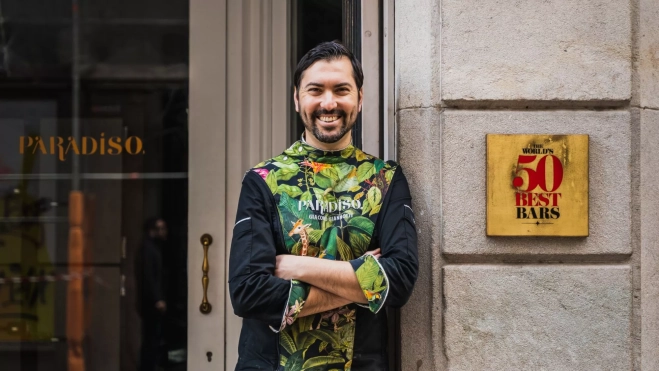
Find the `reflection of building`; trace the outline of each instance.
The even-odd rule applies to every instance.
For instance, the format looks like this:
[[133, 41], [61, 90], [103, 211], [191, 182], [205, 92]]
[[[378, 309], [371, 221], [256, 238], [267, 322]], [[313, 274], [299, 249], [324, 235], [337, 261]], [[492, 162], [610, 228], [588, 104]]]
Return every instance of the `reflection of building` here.
[[[172, 246], [167, 262], [175, 268], [170, 320], [178, 340], [170, 342], [175, 351], [187, 340], [178, 329], [185, 320], [185, 247], [187, 211], [187, 150], [188, 2], [104, 4], [87, 1], [72, 1], [60, 0], [45, 2], [1, 2], [0, 39], [2, 54], [0, 65], [0, 191], [13, 201], [0, 206], [0, 275], [6, 282], [0, 282], [0, 364], [9, 370], [68, 370], [83, 366], [88, 370], [136, 370], [141, 327], [134, 303], [133, 257], [142, 237], [142, 222], [155, 214], [169, 219]], [[101, 146], [101, 138], [138, 136], [150, 152], [140, 156], [100, 155], [76, 155], [73, 149], [63, 162], [58, 153], [50, 153], [50, 144], [75, 136], [95, 138]], [[75, 188], [96, 199], [96, 211], [87, 213], [82, 224], [92, 221], [93, 241], [82, 240], [84, 262], [78, 263], [71, 254], [77, 244], [71, 216], [75, 208], [69, 195]], [[47, 154], [27, 148], [21, 156], [18, 137], [39, 136], [46, 141]], [[33, 233], [41, 238], [38, 248], [30, 247]], [[27, 305], [36, 299], [36, 307]]]
[[[38, 221], [20, 220], [13, 223], [7, 222], [0, 228], [0, 278], [2, 282], [0, 286], [0, 341], [13, 342], [25, 342], [50, 340], [54, 335], [54, 320], [55, 306], [54, 285], [45, 278], [54, 276], [54, 269], [46, 245], [44, 230]], [[17, 188], [6, 193], [0, 204], [0, 214], [5, 218], [17, 218], [36, 219], [44, 210], [40, 210], [43, 204], [29, 195], [26, 189]]]
[[[0, 21], [0, 190], [17, 200], [13, 190], [28, 180], [27, 196], [54, 201], [38, 213], [2, 214], [0, 236], [17, 229], [10, 217], [40, 217], [38, 225], [19, 224], [43, 238], [38, 256], [23, 248], [29, 239], [0, 239], [0, 271], [7, 277], [30, 276], [29, 265], [51, 264], [55, 276], [67, 273], [69, 265], [69, 194], [74, 188], [96, 197], [93, 251], [89, 262], [94, 273], [88, 280], [91, 318], [84, 345], [87, 370], [135, 370], [139, 343], [139, 318], [135, 313], [132, 257], [141, 238], [141, 223], [151, 215], [167, 217], [174, 248], [167, 260], [178, 276], [171, 276], [173, 321], [193, 336], [177, 335], [187, 344], [190, 369], [233, 364], [240, 321], [216, 297], [211, 318], [187, 311], [198, 306], [201, 233], [215, 233], [211, 251], [211, 295], [222, 296], [224, 286], [216, 276], [225, 262], [223, 229], [229, 230], [242, 172], [297, 137], [300, 129], [290, 102], [290, 73], [300, 55], [318, 40], [340, 38], [361, 55], [367, 75], [367, 99], [356, 140], [365, 150], [401, 161], [411, 183], [420, 238], [421, 272], [413, 299], [391, 323], [402, 370], [561, 369], [657, 369], [659, 354], [653, 347], [659, 337], [654, 250], [658, 239], [652, 146], [657, 140], [659, 76], [656, 61], [658, 3], [653, 0], [603, 0], [526, 2], [401, 0], [260, 0], [96, 2], [78, 0], [80, 13], [72, 13], [69, 0], [59, 0], [37, 5], [30, 1], [3, 3]], [[506, 238], [485, 236], [485, 135], [489, 133], [578, 133], [590, 136], [590, 236], [585, 238]], [[45, 285], [45, 300], [55, 299], [46, 342], [9, 343], [3, 329], [10, 286], [0, 283], [0, 363], [34, 369], [67, 370], [67, 286], [57, 281]], [[16, 138], [22, 135], [67, 136], [136, 136], [144, 140], [145, 156], [72, 156], [65, 161], [39, 155], [31, 171], [23, 170]], [[225, 195], [200, 194], [198, 184], [206, 182]], [[3, 265], [3, 259], [22, 263], [20, 271]], [[182, 344], [171, 347], [173, 359], [180, 360]], [[210, 364], [205, 353], [213, 346], [214, 355]], [[197, 174], [188, 174], [188, 157]], [[215, 210], [219, 198], [226, 209]], [[21, 208], [34, 202], [21, 200]]]

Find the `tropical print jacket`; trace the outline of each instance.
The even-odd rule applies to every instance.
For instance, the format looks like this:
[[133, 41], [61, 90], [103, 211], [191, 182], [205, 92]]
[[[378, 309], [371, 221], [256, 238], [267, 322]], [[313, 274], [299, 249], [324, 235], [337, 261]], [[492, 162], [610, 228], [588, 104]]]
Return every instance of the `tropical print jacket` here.
[[[387, 370], [387, 323], [385, 307], [400, 307], [407, 302], [417, 277], [418, 265], [416, 232], [408, 184], [400, 166], [393, 162], [384, 162], [352, 146], [339, 151], [323, 151], [311, 147], [301, 139], [280, 155], [259, 164], [247, 172], [243, 180], [230, 254], [229, 275], [229, 289], [234, 312], [244, 319], [239, 342], [239, 358], [236, 370], [279, 370], [284, 371], [319, 370]], [[314, 315], [298, 317], [306, 301], [310, 288], [308, 284], [295, 280], [284, 280], [274, 276], [275, 259], [278, 254], [292, 254], [350, 262], [369, 305], [352, 304]], [[378, 260], [365, 252], [381, 248], [381, 256]]]

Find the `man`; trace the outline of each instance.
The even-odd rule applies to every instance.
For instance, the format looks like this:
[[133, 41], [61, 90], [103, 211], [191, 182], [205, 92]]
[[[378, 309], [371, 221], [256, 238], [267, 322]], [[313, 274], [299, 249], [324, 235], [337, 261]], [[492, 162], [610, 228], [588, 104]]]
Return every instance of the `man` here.
[[164, 272], [163, 255], [162, 249], [167, 238], [167, 227], [165, 221], [160, 218], [151, 218], [146, 221], [144, 225], [145, 236], [140, 250], [137, 254], [135, 268], [138, 308], [140, 314], [142, 318], [142, 340], [140, 364], [140, 371], [155, 371], [161, 355], [160, 345], [162, 337], [163, 320], [167, 307], [165, 296], [166, 291], [164, 281], [167, 277]]
[[384, 306], [399, 307], [405, 304], [411, 294], [418, 270], [416, 234], [408, 185], [399, 165], [366, 154], [351, 144], [351, 130], [362, 107], [363, 95], [363, 75], [359, 61], [341, 44], [327, 41], [312, 49], [299, 62], [294, 77], [294, 102], [305, 126], [303, 137], [280, 155], [259, 164], [245, 175], [240, 196], [230, 255], [229, 286], [234, 313], [244, 318], [239, 344], [239, 357], [236, 370], [387, 370], [387, 321]]

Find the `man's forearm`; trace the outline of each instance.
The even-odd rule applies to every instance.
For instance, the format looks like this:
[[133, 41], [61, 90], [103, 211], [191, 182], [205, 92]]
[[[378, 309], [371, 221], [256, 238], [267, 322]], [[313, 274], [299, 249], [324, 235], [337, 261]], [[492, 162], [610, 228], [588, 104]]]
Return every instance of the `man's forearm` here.
[[320, 259], [308, 257], [301, 257], [305, 262], [301, 265], [297, 279], [335, 295], [356, 303], [368, 303], [361, 288], [351, 264], [349, 262]]
[[334, 309], [352, 303], [351, 301], [342, 297], [333, 294], [317, 287], [312, 286], [306, 301], [299, 315], [301, 317], [312, 315]]

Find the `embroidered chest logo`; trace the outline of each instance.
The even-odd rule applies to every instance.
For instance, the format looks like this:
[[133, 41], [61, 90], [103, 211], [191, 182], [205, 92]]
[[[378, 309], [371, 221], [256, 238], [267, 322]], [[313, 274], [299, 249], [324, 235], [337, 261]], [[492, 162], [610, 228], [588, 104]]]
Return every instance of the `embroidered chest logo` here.
[[313, 211], [317, 211], [323, 214], [326, 212], [332, 213], [333, 212], [346, 210], [351, 209], [362, 209], [362, 204], [360, 200], [339, 200], [335, 202], [328, 202], [319, 200], [315, 200], [315, 202], [310, 200], [311, 201], [298, 201], [298, 211], [305, 209], [309, 209]]

